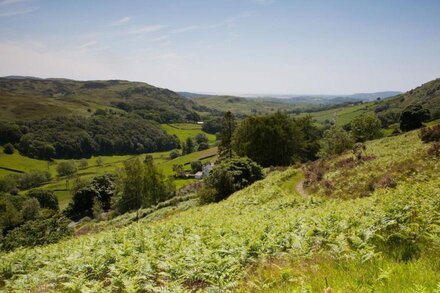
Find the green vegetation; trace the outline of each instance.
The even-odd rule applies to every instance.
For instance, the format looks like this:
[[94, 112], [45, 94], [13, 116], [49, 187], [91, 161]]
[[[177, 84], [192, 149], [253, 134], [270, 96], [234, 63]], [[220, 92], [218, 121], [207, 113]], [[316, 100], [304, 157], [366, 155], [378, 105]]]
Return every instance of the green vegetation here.
[[[296, 168], [272, 172], [268, 176], [218, 203], [166, 212], [164, 216], [143, 217], [139, 222], [122, 228], [116, 228], [62, 241], [52, 245], [0, 254], [0, 277], [3, 291], [29, 291], [46, 288], [57, 291], [80, 290], [147, 291], [166, 287], [172, 291], [205, 289], [255, 291], [320, 291], [327, 287], [339, 292], [378, 291], [382, 292], [411, 291], [435, 292], [440, 282], [440, 276], [438, 255], [440, 251], [439, 214], [439, 163], [425, 156], [430, 145], [420, 142], [417, 131], [402, 135], [366, 142], [366, 155], [375, 157], [350, 166], [338, 164], [352, 154], [343, 155], [325, 161], [326, 171], [322, 178], [331, 181], [333, 187], [330, 198], [324, 191], [326, 184], [320, 182], [316, 192], [311, 188], [307, 189], [308, 195], [298, 194], [292, 186], [297, 186], [303, 176]], [[402, 174], [394, 178], [395, 185], [378, 185], [367, 195], [361, 195], [366, 178], [380, 177], [385, 173]]]

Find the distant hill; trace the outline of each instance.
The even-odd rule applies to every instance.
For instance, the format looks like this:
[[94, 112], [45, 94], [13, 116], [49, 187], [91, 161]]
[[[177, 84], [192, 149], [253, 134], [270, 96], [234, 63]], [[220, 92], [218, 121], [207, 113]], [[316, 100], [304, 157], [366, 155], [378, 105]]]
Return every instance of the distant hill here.
[[378, 98], [383, 99], [400, 94], [401, 92], [391, 91], [386, 92], [368, 93], [361, 93], [343, 96], [320, 95], [290, 96], [281, 95], [250, 97], [242, 97], [218, 95], [207, 95], [184, 92], [178, 93], [191, 99], [197, 103], [204, 106], [222, 111], [230, 111], [237, 114], [265, 114], [277, 111], [282, 111], [291, 113], [310, 112], [327, 109], [336, 105], [344, 106], [350, 103], [376, 101]]
[[119, 80], [95, 81], [79, 81], [64, 79], [40, 79], [35, 77], [9, 76], [0, 78], [0, 118], [12, 120], [30, 119], [71, 114], [89, 115], [99, 109], [112, 109], [116, 111], [135, 112], [159, 122], [196, 120], [195, 113], [200, 107], [190, 100], [184, 98], [178, 94], [167, 89], [158, 88], [145, 83]]
[[405, 93], [393, 97], [381, 102], [376, 108], [375, 111], [385, 124], [389, 124], [398, 122], [398, 119], [402, 110], [406, 107], [412, 104], [420, 104], [427, 109], [429, 109], [432, 119], [436, 119], [440, 118], [440, 78], [425, 83], [420, 86]]

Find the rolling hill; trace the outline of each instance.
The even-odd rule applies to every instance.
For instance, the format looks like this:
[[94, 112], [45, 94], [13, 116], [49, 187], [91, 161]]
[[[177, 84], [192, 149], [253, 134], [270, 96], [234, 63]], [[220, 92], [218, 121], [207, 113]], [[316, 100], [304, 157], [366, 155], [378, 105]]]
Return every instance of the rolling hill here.
[[[296, 292], [321, 292], [329, 286], [337, 292], [435, 292], [440, 281], [439, 260], [439, 192], [438, 163], [425, 155], [429, 145], [419, 141], [417, 130], [403, 135], [367, 142], [367, 154], [372, 158], [358, 165], [340, 165], [350, 153], [327, 160], [328, 167], [324, 179], [316, 189], [306, 189], [306, 193], [299, 193], [297, 187], [303, 179], [302, 170], [292, 168], [271, 173], [264, 179], [220, 202], [198, 207], [193, 200], [185, 206], [168, 207], [150, 214], [137, 222], [133, 222], [134, 214], [126, 214], [84, 236], [78, 236], [47, 246], [19, 249], [9, 253], [0, 253], [0, 290], [11, 291], [158, 291], [166, 289], [172, 291]], [[368, 183], [372, 180], [379, 183], [385, 177], [392, 178], [394, 184], [376, 184], [372, 189]]]
[[89, 116], [97, 110], [110, 109], [116, 111], [136, 112], [160, 122], [196, 120], [191, 118], [199, 108], [195, 103], [170, 90], [155, 87], [145, 83], [119, 80], [97, 81], [79, 81], [64, 79], [41, 79], [30, 77], [12, 77], [0, 78], [0, 118], [11, 120], [37, 119], [45, 117], [74, 114]]

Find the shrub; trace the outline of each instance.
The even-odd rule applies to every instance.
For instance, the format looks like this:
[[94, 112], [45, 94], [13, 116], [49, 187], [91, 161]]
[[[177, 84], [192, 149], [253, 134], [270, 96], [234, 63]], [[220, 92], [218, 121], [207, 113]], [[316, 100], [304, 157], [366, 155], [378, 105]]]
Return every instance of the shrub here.
[[34, 189], [36, 190], [30, 190], [27, 194], [28, 197], [37, 199], [41, 207], [41, 208], [45, 208], [57, 211], [59, 210], [59, 206], [58, 199], [54, 193], [53, 191], [45, 190], [40, 190]]
[[200, 145], [200, 144], [204, 143], [206, 144], [208, 143], [208, 139], [206, 135], [203, 133], [198, 133], [195, 137], [196, 143]]
[[23, 206], [21, 211], [22, 217], [24, 221], [34, 220], [38, 218], [40, 214], [40, 205], [37, 199], [33, 198], [30, 198], [23, 203]]
[[381, 126], [381, 122], [374, 113], [369, 113], [357, 117], [352, 120], [351, 125], [351, 131], [354, 139], [358, 142], [363, 142], [374, 139], [382, 137]]
[[422, 123], [430, 118], [430, 114], [428, 109], [423, 108], [420, 104], [414, 104], [405, 108], [402, 112], [400, 118], [400, 127], [402, 131], [408, 131], [419, 128], [423, 125]]
[[322, 160], [318, 160], [309, 164], [306, 168], [305, 172], [304, 173], [305, 175], [304, 186], [309, 187], [319, 182], [324, 179], [325, 174], [328, 169], [328, 165]]
[[16, 175], [14, 175], [16, 179], [17, 183], [17, 187], [22, 190], [37, 187], [50, 180], [51, 176], [49, 172], [47, 171], [43, 171], [35, 170], [27, 173]]
[[200, 171], [202, 171], [203, 165], [201, 161], [199, 160], [195, 160], [197, 161], [192, 161], [191, 163], [191, 167], [192, 173], [196, 173]]
[[197, 150], [200, 151], [205, 150], [209, 148], [209, 145], [206, 143], [200, 143], [198, 146]]
[[214, 188], [205, 186], [198, 191], [197, 194], [199, 197], [200, 203], [203, 204], [211, 203], [216, 201], [217, 193], [216, 189]]
[[436, 141], [440, 141], [440, 124], [430, 127], [425, 127], [420, 130], [420, 137], [423, 142], [429, 142]]
[[427, 154], [432, 157], [440, 158], [440, 142], [434, 142], [431, 147], [427, 150]]
[[333, 155], [337, 155], [341, 154], [345, 151], [352, 148], [354, 144], [354, 141], [350, 133], [339, 127], [334, 126], [324, 132], [323, 139], [320, 141], [321, 149], [318, 154], [319, 157], [327, 157]]
[[63, 217], [53, 217], [48, 219], [42, 220], [29, 221], [19, 227], [14, 229], [7, 234], [4, 238], [1, 250], [9, 251], [21, 247], [32, 247], [38, 245], [43, 245], [57, 242], [73, 234], [70, 228], [68, 228], [69, 220]]
[[169, 155], [170, 159], [174, 159], [180, 156], [181, 155], [179, 150], [175, 149], [176, 150], [172, 150]]
[[10, 143], [8, 143], [5, 145], [4, 146], [3, 152], [6, 154], [13, 154], [14, 152], [14, 148], [12, 144]]
[[78, 168], [81, 169], [85, 169], [88, 165], [88, 161], [86, 159], [82, 159], [78, 161]]
[[59, 163], [56, 170], [60, 177], [61, 176], [68, 176], [74, 174], [77, 170], [77, 169], [73, 161], [64, 161]]
[[219, 201], [225, 199], [231, 194], [251, 184], [260, 179], [264, 178], [263, 168], [249, 158], [231, 158], [223, 161], [219, 164], [215, 166], [206, 180], [207, 186], [216, 190], [214, 201]]
[[14, 176], [2, 176], [4, 177], [0, 177], [0, 194], [3, 193], [9, 193], [14, 189], [16, 188], [17, 184], [16, 180]]

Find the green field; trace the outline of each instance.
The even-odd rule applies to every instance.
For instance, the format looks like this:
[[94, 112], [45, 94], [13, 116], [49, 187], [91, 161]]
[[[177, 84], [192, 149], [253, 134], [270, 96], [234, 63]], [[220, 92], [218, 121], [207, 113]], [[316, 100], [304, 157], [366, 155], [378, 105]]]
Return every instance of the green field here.
[[202, 126], [197, 124], [181, 123], [177, 123], [175, 124], [162, 124], [161, 126], [168, 134], [177, 136], [181, 142], [183, 142], [189, 137], [194, 138], [197, 134], [201, 133], [205, 134], [208, 138], [210, 146], [211, 145], [215, 144], [216, 139], [215, 135], [203, 132], [202, 130]]
[[371, 103], [358, 104], [360, 105], [345, 106], [338, 108], [321, 111], [308, 113], [303, 113], [297, 116], [302, 117], [310, 115], [320, 123], [327, 121], [333, 122], [334, 120], [336, 123], [336, 125], [341, 126], [345, 125], [349, 123], [356, 117], [369, 112], [373, 112], [377, 102], [369, 102]]
[[[21, 155], [16, 151], [11, 155], [7, 155], [3, 153], [3, 148], [0, 146], [0, 167], [10, 168], [18, 171], [27, 172], [34, 170], [50, 171], [52, 178], [51, 182], [38, 188], [54, 190], [59, 200], [60, 206], [62, 208], [66, 207], [69, 202], [71, 197], [70, 190], [73, 186], [75, 178], [90, 179], [95, 176], [110, 173], [115, 173], [118, 169], [123, 167], [123, 162], [132, 158], [137, 157], [144, 161], [145, 154], [139, 155], [103, 156], [99, 157], [103, 164], [99, 167], [96, 162], [97, 156], [87, 159], [87, 167], [79, 170], [72, 178], [61, 178], [57, 176], [56, 170], [58, 163], [65, 160], [55, 160], [51, 162], [29, 158]], [[216, 159], [217, 148], [214, 147], [207, 150], [196, 152], [170, 160], [169, 156], [169, 152], [161, 152], [151, 153], [158, 167], [162, 169], [165, 175], [171, 176], [175, 173], [172, 170], [174, 164], [183, 164], [186, 170], [190, 170], [189, 162], [200, 159], [205, 163]], [[162, 126], [165, 130], [171, 134], [179, 134], [179, 138], [182, 142], [188, 137], [194, 137], [199, 133], [204, 133], [201, 129], [201, 126], [196, 124], [167, 124]], [[195, 181], [191, 179], [176, 179], [175, 184], [178, 189], [189, 183]], [[208, 138], [211, 145], [215, 145], [215, 136], [205, 133]], [[11, 174], [16, 172], [8, 171], [0, 168], [0, 176]]]
[[[307, 195], [298, 195], [295, 187], [304, 178], [300, 170], [291, 168], [285, 171], [275, 171], [262, 180], [218, 203], [183, 209], [169, 209], [165, 217], [147, 217], [124, 228], [109, 227], [93, 234], [77, 237], [43, 247], [27, 248], [0, 254], [0, 286], [7, 291], [40, 291], [44, 288], [53, 291], [159, 291], [165, 289], [174, 292], [190, 290], [257, 292], [323, 292], [328, 285], [336, 292], [436, 292], [440, 282], [440, 229], [440, 177], [440, 163], [425, 156], [428, 145], [420, 142], [418, 132], [414, 131], [403, 135], [367, 142], [367, 153], [374, 158], [352, 167], [341, 167], [336, 163], [346, 158], [349, 154], [331, 159], [325, 177], [335, 187], [330, 195], [323, 190], [326, 184], [314, 191], [306, 188]], [[367, 178], [392, 176], [396, 183], [394, 187], [376, 187], [368, 196], [362, 195]]]

